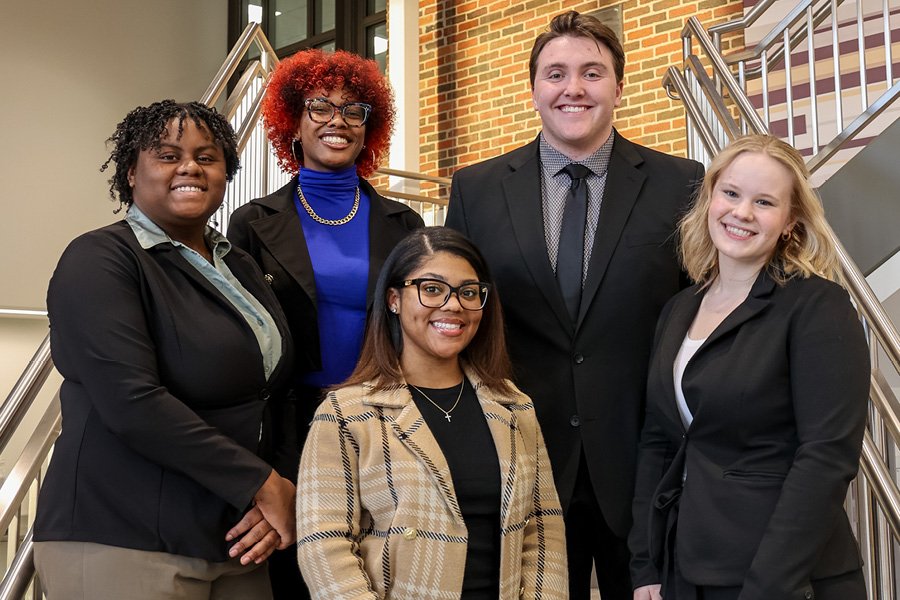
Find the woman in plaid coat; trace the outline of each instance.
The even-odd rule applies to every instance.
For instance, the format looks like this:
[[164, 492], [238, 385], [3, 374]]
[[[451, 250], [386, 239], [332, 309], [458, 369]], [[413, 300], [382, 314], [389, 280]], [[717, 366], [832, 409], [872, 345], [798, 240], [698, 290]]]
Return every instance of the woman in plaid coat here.
[[316, 413], [301, 461], [297, 500], [299, 565], [313, 598], [325, 600], [378, 599], [544, 600], [565, 598], [568, 591], [563, 521], [550, 466], [531, 400], [510, 382], [500, 305], [484, 260], [472, 244], [453, 230], [434, 227], [413, 232], [393, 250], [382, 269], [360, 362], [348, 381], [328, 394]]

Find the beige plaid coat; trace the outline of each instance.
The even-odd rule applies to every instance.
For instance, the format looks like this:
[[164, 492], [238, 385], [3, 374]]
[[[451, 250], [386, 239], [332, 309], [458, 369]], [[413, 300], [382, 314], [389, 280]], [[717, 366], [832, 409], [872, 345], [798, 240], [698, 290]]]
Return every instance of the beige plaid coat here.
[[[466, 555], [467, 531], [455, 495], [453, 481], [445, 459], [404, 383], [385, 391], [373, 391], [368, 385], [346, 388], [328, 394], [316, 413], [301, 459], [297, 496], [298, 562], [314, 600], [384, 599], [397, 600], [448, 600], [460, 598]], [[567, 598], [568, 590], [563, 519], [548, 458], [531, 400], [521, 392], [506, 396], [487, 390], [472, 372], [466, 372], [484, 411], [499, 458], [502, 484], [500, 600], [543, 600]], [[459, 443], [466, 444], [465, 432], [460, 432]]]

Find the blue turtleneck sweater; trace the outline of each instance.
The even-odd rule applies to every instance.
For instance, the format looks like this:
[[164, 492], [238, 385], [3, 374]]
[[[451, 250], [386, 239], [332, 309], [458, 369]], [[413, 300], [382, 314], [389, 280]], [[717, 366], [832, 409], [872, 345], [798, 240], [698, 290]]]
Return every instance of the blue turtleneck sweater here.
[[[370, 200], [361, 189], [359, 210], [350, 222], [337, 226], [323, 225], [312, 219], [300, 202], [295, 189], [295, 204], [302, 226], [313, 269], [316, 286], [316, 299], [322, 370], [304, 374], [300, 380], [306, 385], [322, 388], [341, 382], [351, 373], [358, 359], [362, 343], [367, 307], [367, 289], [369, 273], [369, 227]], [[337, 220], [346, 216], [351, 210], [359, 181], [355, 165], [343, 171], [327, 173], [300, 168], [299, 180], [304, 196], [317, 215], [324, 219]]]

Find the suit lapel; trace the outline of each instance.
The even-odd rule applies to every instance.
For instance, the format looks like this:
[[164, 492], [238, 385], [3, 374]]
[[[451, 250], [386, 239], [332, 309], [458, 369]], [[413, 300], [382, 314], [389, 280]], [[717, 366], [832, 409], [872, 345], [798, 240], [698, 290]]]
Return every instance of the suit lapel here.
[[281, 338], [282, 357], [269, 379], [273, 381], [278, 372], [286, 365], [284, 358], [287, 352], [290, 338], [288, 334], [289, 329], [286, 319], [275, 295], [270, 286], [266, 285], [264, 280], [259, 274], [258, 267], [250, 256], [244, 253], [238, 253], [233, 250], [224, 257], [225, 262], [232, 273], [244, 287], [248, 291], [256, 298], [269, 313], [276, 324]]
[[771, 302], [771, 295], [777, 285], [774, 280], [769, 277], [764, 269], [758, 276], [745, 300], [728, 315], [710, 335], [698, 351], [698, 354], [711, 344], [739, 327], [744, 323], [753, 318], [767, 307]]
[[161, 258], [161, 260], [169, 263], [179, 270], [198, 287], [202, 289], [219, 304], [224, 307], [234, 315], [239, 318], [240, 322], [245, 323], [244, 317], [203, 274], [183, 257], [173, 245], [166, 243], [152, 247], [151, 251]]
[[276, 213], [253, 221], [251, 225], [261, 242], [311, 299], [314, 305], [316, 304], [316, 289], [313, 269], [301, 223], [294, 206], [293, 195], [297, 180], [296, 176], [291, 182], [268, 197], [255, 201], [277, 211]]
[[488, 425], [498, 457], [501, 470], [501, 526], [504, 531], [511, 527], [510, 518], [513, 513], [510, 509], [513, 501], [519, 502], [528, 495], [526, 490], [517, 489], [521, 484], [516, 476], [519, 454], [524, 451], [518, 431], [516, 413], [503, 405], [509, 403], [509, 399], [498, 397], [480, 384], [474, 376], [469, 378], [476, 387], [476, 392]]
[[620, 240], [626, 223], [644, 183], [646, 176], [637, 168], [643, 161], [633, 148], [631, 142], [616, 134], [607, 174], [607, 178], [589, 265], [581, 302], [578, 323], [578, 327], [584, 319], [600, 286], [612, 256]]
[[659, 334], [659, 345], [656, 351], [654, 361], [659, 365], [657, 370], [660, 374], [665, 392], [666, 401], [662, 403], [662, 407], [668, 417], [682, 429], [684, 428], [677, 407], [672, 368], [683, 341], [698, 311], [705, 292], [695, 285], [682, 293], [681, 297], [675, 303]]
[[386, 390], [374, 392], [366, 399], [366, 403], [382, 407], [394, 417], [390, 422], [390, 428], [393, 433], [416, 457], [422, 463], [445, 502], [456, 523], [463, 526], [464, 522], [458, 502], [447, 461], [418, 408], [413, 401], [408, 388], [404, 383]]
[[[711, 346], [723, 338], [738, 330], [740, 326], [754, 318], [765, 310], [771, 303], [771, 295], [777, 285], [775, 281], [763, 270], [758, 276], [745, 300], [732, 311], [713, 331], [702, 345], [698, 348], [685, 370], [683, 381], [687, 381], [691, 369]], [[692, 411], [695, 421], [702, 412], [703, 405], [698, 403]], [[677, 353], [684, 336], [684, 332], [677, 341], [675, 352]], [[673, 363], [675, 356], [673, 353], [672, 359]], [[697, 305], [699, 309], [699, 295]], [[692, 314], [697, 313], [695, 308]], [[688, 323], [689, 327], [693, 317]]]
[[572, 328], [571, 320], [549, 260], [543, 223], [541, 168], [538, 156], [538, 142], [536, 140], [527, 146], [510, 161], [511, 173], [503, 178], [502, 183], [510, 217], [517, 243], [527, 268], [533, 279], [562, 325], [569, 332]]

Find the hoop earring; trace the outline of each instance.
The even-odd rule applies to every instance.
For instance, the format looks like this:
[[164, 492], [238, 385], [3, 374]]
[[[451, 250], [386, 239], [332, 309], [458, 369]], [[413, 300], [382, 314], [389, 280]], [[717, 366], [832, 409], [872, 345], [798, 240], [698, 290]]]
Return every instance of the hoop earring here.
[[789, 230], [781, 235], [781, 240], [786, 243], [790, 242], [792, 238], [792, 230]]
[[302, 154], [302, 142], [298, 139], [294, 139], [291, 143], [291, 153], [294, 160], [298, 167], [298, 168], [302, 165], [296, 154], [295, 145], [299, 145], [301, 149], [301, 156]]

